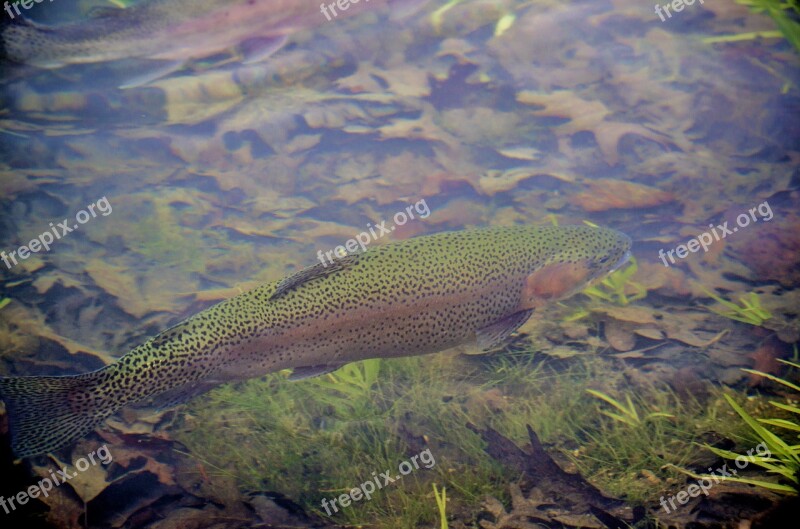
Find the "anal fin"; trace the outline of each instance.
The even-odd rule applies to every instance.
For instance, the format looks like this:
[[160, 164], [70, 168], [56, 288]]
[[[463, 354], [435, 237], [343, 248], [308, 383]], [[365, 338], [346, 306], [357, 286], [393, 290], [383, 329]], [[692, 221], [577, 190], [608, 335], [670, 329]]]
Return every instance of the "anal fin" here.
[[303, 366], [294, 368], [292, 374], [289, 376], [289, 380], [295, 381], [318, 376], [332, 372], [341, 367], [345, 363], [336, 363], [334, 364], [325, 364], [310, 366]]
[[136, 403], [131, 407], [142, 409], [154, 409], [161, 411], [171, 408], [189, 401], [207, 392], [222, 383], [221, 381], [203, 380], [187, 383], [178, 387], [153, 396], [143, 401]]

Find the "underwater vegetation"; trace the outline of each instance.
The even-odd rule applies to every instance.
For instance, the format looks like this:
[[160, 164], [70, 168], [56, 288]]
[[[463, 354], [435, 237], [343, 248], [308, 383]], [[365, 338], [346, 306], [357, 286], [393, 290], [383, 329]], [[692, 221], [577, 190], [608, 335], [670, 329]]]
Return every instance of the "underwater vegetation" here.
[[[436, 467], [408, 475], [367, 502], [355, 503], [332, 517], [339, 523], [387, 528], [411, 528], [445, 519], [445, 500], [451, 513], [479, 510], [486, 496], [508, 501], [509, 470], [485, 454], [486, 445], [466, 424], [489, 427], [521, 443], [528, 425], [532, 426], [566, 467], [587, 477], [603, 491], [636, 504], [655, 500], [665, 490], [681, 482], [681, 468], [696, 456], [696, 445], [709, 430], [724, 436], [740, 436], [745, 426], [721, 419], [727, 405], [723, 391], [716, 392], [706, 401], [678, 395], [666, 388], [653, 386], [623, 390], [623, 401], [591, 387], [598, 379], [627, 386], [612, 364], [598, 357], [583, 358], [565, 367], [529, 353], [527, 358], [518, 357], [512, 372], [501, 355], [470, 357], [439, 355], [433, 357], [372, 361], [347, 366], [347, 373], [333, 372], [326, 379], [292, 383], [281, 376], [215, 389], [203, 403], [192, 405], [183, 430], [176, 436], [205, 467], [213, 483], [216, 477], [230, 478], [242, 492], [277, 490], [299, 501], [307, 510], [324, 515], [319, 506], [321, 498], [344, 492], [376, 471], [392, 468], [412, 454], [428, 447], [436, 458]], [[615, 411], [596, 406], [597, 398]], [[443, 491], [430, 492], [439, 483]]]
[[766, 320], [772, 318], [772, 314], [761, 305], [760, 298], [755, 292], [751, 292], [739, 298], [741, 306], [724, 299], [704, 288], [703, 291], [707, 293], [710, 297], [728, 309], [729, 310], [722, 310], [714, 308], [709, 308], [712, 312], [730, 319], [757, 326], [761, 326]]
[[596, 415], [582, 426], [580, 446], [568, 454], [582, 475], [591, 477], [593, 483], [612, 496], [625, 498], [634, 504], [652, 502], [669, 489], [682, 483], [680, 470], [672, 466], [682, 467], [697, 457], [697, 450], [693, 443], [702, 439], [711, 432], [724, 437], [739, 434], [743, 427], [737, 424], [719, 425], [725, 412], [723, 392], [714, 392], [705, 400], [677, 394], [666, 387], [640, 387], [634, 392], [625, 392], [625, 403], [603, 392], [587, 389], [587, 393], [611, 406], [616, 412], [596, 406]]
[[447, 500], [446, 493], [446, 488], [443, 486], [440, 493], [436, 485], [434, 482], [433, 489], [435, 498], [439, 513], [440, 521], [440, 529], [448, 529], [447, 517], [446, 516], [446, 504]]
[[635, 257], [631, 257], [630, 261], [628, 265], [610, 274], [597, 284], [584, 289], [582, 292], [592, 298], [598, 299], [624, 306], [632, 302], [645, 298], [647, 294], [647, 289], [640, 283], [632, 279], [634, 275], [638, 272], [638, 265]]
[[319, 377], [311, 379], [311, 383], [321, 389], [325, 389], [329, 391], [320, 391], [316, 393], [320, 401], [330, 406], [334, 417], [343, 418], [350, 420], [361, 417], [368, 417], [371, 410], [370, 405], [370, 394], [373, 387], [378, 381], [381, 359], [370, 359], [360, 362], [348, 364], [332, 373]]
[[[766, 13], [774, 20], [779, 29], [779, 33], [793, 45], [796, 51], [800, 54], [800, 2], [796, 0], [735, 0], [736, 3], [750, 7], [756, 13]], [[760, 37], [776, 36], [769, 32], [756, 32], [704, 39], [708, 42], [721, 42], [752, 39]]]
[[[596, 284], [585, 288], [580, 292], [596, 302], [626, 306], [635, 301], [643, 299], [647, 296], [647, 288], [639, 282], [632, 278], [639, 270], [636, 258], [631, 255], [628, 264], [608, 275]], [[568, 322], [580, 320], [591, 315], [593, 307], [589, 306], [580, 306], [570, 314], [564, 317], [563, 321]]]
[[[442, 375], [431, 375], [411, 358], [389, 362], [374, 360], [348, 365], [320, 380], [292, 382], [281, 376], [270, 377], [266, 382], [246, 382], [235, 388], [221, 388], [210, 395], [209, 401], [191, 410], [192, 417], [179, 437], [204, 464], [210, 475], [232, 476], [241, 488], [249, 491], [276, 490], [293, 498], [310, 511], [325, 515], [319, 506], [322, 498], [343, 492], [377, 472], [394, 468], [410, 455], [429, 446], [437, 464], [428, 470], [418, 470], [374, 495], [370, 501], [356, 503], [334, 515], [340, 523], [352, 524], [377, 523], [379, 527], [415, 527], [420, 521], [433, 522], [442, 507], [433, 498], [431, 483], [444, 482], [447, 490], [458, 490], [460, 504], [466, 499], [476, 502], [487, 492], [499, 493], [496, 484], [502, 474], [498, 466], [485, 458], [474, 435], [464, 427], [464, 415], [450, 392], [455, 388], [430, 383]], [[448, 441], [464, 452], [447, 447]], [[380, 381], [374, 377], [380, 369]]]
[[606, 402], [619, 411], [621, 413], [615, 413], [604, 410], [600, 410], [602, 414], [615, 420], [631, 426], [639, 426], [645, 421], [660, 417], [674, 418], [674, 415], [659, 411], [649, 412], [642, 418], [632, 400], [630, 394], [625, 394], [626, 400], [624, 404], [610, 396], [599, 391], [587, 389], [586, 392], [599, 399]]
[[[732, 396], [725, 395], [726, 400], [752, 432], [757, 440], [768, 448], [767, 455], [744, 455], [731, 450], [724, 450], [717, 447], [705, 445], [708, 450], [721, 457], [732, 460], [742, 457], [746, 457], [757, 466], [766, 471], [768, 476], [779, 479], [776, 481], [768, 481], [754, 477], [736, 477], [726, 476], [718, 478], [726, 481], [753, 485], [784, 494], [797, 494], [800, 490], [800, 425], [798, 418], [800, 410], [797, 405], [797, 399], [800, 395], [800, 386], [784, 378], [750, 369], [744, 370], [767, 378], [793, 391], [793, 396], [784, 403], [770, 400], [769, 404], [781, 411], [788, 412], [788, 418], [756, 418], [740, 406]], [[789, 433], [781, 435], [775, 434], [763, 425], [777, 427]], [[800, 364], [780, 359], [778, 360], [784, 364], [800, 371]], [[688, 473], [694, 477], [701, 478], [708, 476]]]

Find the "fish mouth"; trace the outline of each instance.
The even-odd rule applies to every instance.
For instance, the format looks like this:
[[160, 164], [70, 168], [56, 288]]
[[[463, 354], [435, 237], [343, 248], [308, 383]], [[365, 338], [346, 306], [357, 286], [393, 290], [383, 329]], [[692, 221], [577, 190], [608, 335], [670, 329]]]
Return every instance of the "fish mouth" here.
[[625, 252], [615, 264], [609, 269], [608, 274], [612, 273], [620, 268], [630, 260], [632, 256], [631, 250], [626, 250]]

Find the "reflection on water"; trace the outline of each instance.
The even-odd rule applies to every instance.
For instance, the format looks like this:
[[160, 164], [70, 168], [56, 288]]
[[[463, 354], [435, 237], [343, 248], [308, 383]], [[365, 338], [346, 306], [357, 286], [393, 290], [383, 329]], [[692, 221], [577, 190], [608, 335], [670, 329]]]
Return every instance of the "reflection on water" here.
[[[475, 0], [386, 3], [368, 8], [351, 0], [347, 16], [326, 20], [316, 5], [280, 0], [275, 34], [233, 54], [219, 35], [226, 24], [213, 18], [189, 63], [152, 64], [120, 24], [116, 48], [127, 58], [47, 69], [3, 64], [0, 176], [4, 214], [0, 218], [0, 337], [3, 375], [67, 375], [98, 369], [164, 329], [215, 303], [318, 262], [318, 252], [344, 247], [361, 234], [417, 204], [429, 211], [364, 244], [371, 248], [429, 233], [482, 226], [594, 224], [619, 230], [632, 237], [634, 260], [585, 292], [536, 312], [512, 339], [488, 351], [461, 350], [416, 358], [371, 360], [295, 383], [280, 375], [222, 387], [181, 407], [158, 412], [122, 411], [103, 428], [60, 453], [8, 466], [5, 499], [105, 444], [114, 463], [89, 468], [50, 493], [0, 515], [30, 523], [42, 516], [57, 527], [158, 527], [178, 524], [297, 527], [371, 524], [376, 527], [433, 527], [445, 511], [451, 527], [606, 527], [614, 517], [632, 523], [643, 517], [679, 527], [732, 527], [767, 510], [797, 486], [796, 438], [785, 421], [796, 422], [795, 391], [773, 378], [796, 379], [799, 306], [798, 51], [775, 37], [709, 42], [708, 38], [776, 31], [774, 21], [731, 1], [698, 2], [660, 18], [652, 6], [620, 1]], [[747, 479], [774, 484], [756, 487], [724, 480], [692, 496], [700, 475], [734, 462], [767, 435], [749, 428], [741, 414], [762, 419], [787, 445], [767, 444], [779, 470], [769, 474], [754, 461], [738, 471]], [[328, 516], [320, 501], [352, 494], [351, 487], [428, 449], [437, 465], [414, 473]], [[79, 20], [108, 2], [60, 0], [35, 6], [28, 14], [48, 23]], [[44, 249], [43, 235], [101, 196], [114, 215], [88, 220]]]

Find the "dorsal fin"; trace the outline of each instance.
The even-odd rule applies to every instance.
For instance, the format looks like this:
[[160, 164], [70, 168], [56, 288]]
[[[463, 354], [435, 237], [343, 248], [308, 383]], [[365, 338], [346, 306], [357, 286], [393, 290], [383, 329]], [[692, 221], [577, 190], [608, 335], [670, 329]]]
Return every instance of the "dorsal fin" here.
[[306, 268], [280, 281], [269, 300], [273, 300], [283, 295], [302, 284], [317, 278], [323, 277], [333, 273], [336, 273], [353, 266], [361, 259], [361, 253], [347, 255], [342, 258], [336, 259], [333, 263], [329, 264], [317, 263], [317, 264]]

